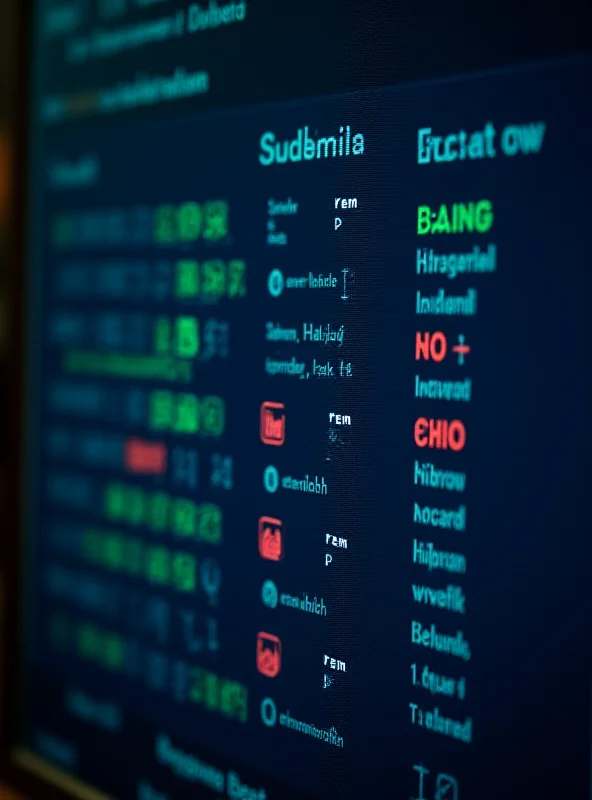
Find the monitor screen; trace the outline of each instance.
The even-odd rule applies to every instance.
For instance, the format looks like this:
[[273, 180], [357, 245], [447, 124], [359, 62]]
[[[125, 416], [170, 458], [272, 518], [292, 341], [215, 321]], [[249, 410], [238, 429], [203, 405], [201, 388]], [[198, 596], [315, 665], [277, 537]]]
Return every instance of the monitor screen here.
[[590, 10], [585, 2], [409, 3], [383, 0], [198, 0], [58, 0], [31, 5], [25, 281], [27, 356], [22, 402], [24, 414], [18, 655], [18, 719], [9, 732], [12, 762], [76, 796], [122, 800], [475, 800], [589, 797], [591, 704], [589, 456], [592, 439], [589, 405], [591, 110]]

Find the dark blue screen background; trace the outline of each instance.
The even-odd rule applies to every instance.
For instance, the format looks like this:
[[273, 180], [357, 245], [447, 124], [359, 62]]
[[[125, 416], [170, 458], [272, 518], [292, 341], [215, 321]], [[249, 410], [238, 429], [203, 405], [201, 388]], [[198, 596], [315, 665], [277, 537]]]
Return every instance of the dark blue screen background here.
[[[187, 103], [158, 114], [142, 111], [49, 127], [36, 145], [33, 222], [40, 237], [30, 267], [32, 326], [31, 482], [27, 596], [27, 646], [23, 658], [24, 709], [20, 742], [113, 797], [138, 798], [148, 783], [161, 797], [239, 797], [227, 775], [236, 771], [258, 798], [441, 798], [586, 797], [589, 768], [590, 601], [586, 593], [591, 552], [586, 496], [590, 431], [586, 386], [588, 382], [590, 109], [586, 99], [591, 76], [589, 57], [573, 56], [506, 67], [470, 62], [483, 72], [412, 82], [408, 73], [356, 79], [341, 50], [325, 92], [282, 90], [223, 111], [213, 92], [209, 111]], [[56, 316], [66, 310], [87, 316], [86, 331], [96, 345], [95, 313], [140, 314], [148, 320], [185, 313], [230, 324], [229, 355], [196, 365], [189, 385], [119, 377], [74, 376], [121, 398], [94, 421], [54, 414], [47, 399], [52, 386], [62, 377], [65, 349], [98, 349], [87, 343], [56, 344]], [[110, 480], [220, 505], [223, 512], [223, 543], [186, 545], [199, 561], [215, 559], [223, 576], [219, 602], [213, 609], [199, 588], [191, 598], [83, 565], [77, 543], [89, 526], [106, 530], [102, 494]], [[57, 289], [64, 263], [138, 259], [153, 264], [214, 257], [246, 261], [246, 297], [180, 304], [169, 290], [151, 299], [133, 291], [111, 302], [86, 296], [65, 304]], [[50, 238], [56, 214], [217, 200], [229, 203], [229, 234], [214, 245], [82, 244], [64, 256]], [[193, 493], [176, 486], [172, 475], [142, 478], [51, 452], [51, 438], [58, 427], [77, 440], [89, 429], [196, 448], [200, 483]], [[124, 395], [131, 388], [217, 395], [226, 403], [226, 430], [218, 441], [177, 437], [125, 422]], [[363, 155], [262, 166], [259, 157], [262, 133], [291, 140], [304, 125], [314, 138], [335, 135], [341, 125], [364, 135]], [[127, 668], [115, 675], [81, 658], [74, 645], [56, 649], [49, 634], [57, 612], [75, 627], [85, 621], [123, 636]], [[418, 129], [446, 132], [481, 130], [487, 121], [499, 132], [495, 159], [418, 164]], [[174, 675], [179, 663], [233, 679], [248, 688], [248, 720], [242, 723], [193, 702]], [[417, 235], [418, 207], [485, 200], [493, 206], [493, 224], [487, 233]], [[459, 254], [494, 243], [498, 251], [496, 272], [455, 277], [416, 274], [416, 248]], [[421, 416], [463, 421], [468, 439], [462, 452], [417, 448], [413, 427]], [[176, 751], [224, 771], [227, 785], [217, 793], [157, 756], [157, 737], [166, 736]], [[435, 294], [442, 287], [453, 296], [477, 289], [477, 313], [466, 317], [416, 314], [416, 293]], [[345, 329], [343, 346], [265, 340], [268, 321], [301, 331], [306, 321]], [[58, 190], [48, 182], [49, 165], [92, 155], [100, 164], [99, 178], [89, 187]], [[452, 347], [461, 333], [472, 348], [463, 365], [450, 353], [442, 364], [416, 361], [416, 332], [443, 331]], [[183, 611], [217, 618], [220, 649], [198, 655], [189, 653], [180, 620]], [[57, 563], [70, 575], [104, 580], [105, 600], [90, 611], [83, 591], [57, 598], [46, 577]], [[274, 268], [289, 276], [348, 274], [348, 300], [337, 289], [287, 289], [274, 298], [267, 283]], [[503, 128], [543, 121], [547, 125], [538, 154], [503, 156], [498, 142]], [[466, 661], [412, 643], [412, 621], [468, 640], [472, 657]], [[68, 711], [67, 698], [73, 690], [119, 709], [122, 722], [117, 734]], [[413, 538], [466, 557], [466, 574], [428, 572], [413, 561]], [[261, 719], [261, 702], [268, 697], [292, 717], [343, 736], [343, 748]], [[415, 602], [411, 584], [460, 585], [467, 604], [463, 615]], [[467, 474], [463, 494], [416, 486], [413, 477], [415, 460]], [[285, 522], [285, 558], [278, 564], [259, 557], [256, 521], [265, 514]], [[261, 603], [261, 585], [271, 578], [281, 592], [324, 599], [327, 617]], [[444, 381], [471, 379], [470, 403], [419, 398], [414, 395], [415, 377]], [[285, 403], [287, 442], [280, 448], [260, 442], [259, 408], [267, 400]], [[274, 680], [257, 673], [254, 641], [261, 630], [282, 638], [282, 670]], [[270, 463], [284, 476], [324, 478], [327, 495], [264, 489], [263, 472]], [[413, 724], [411, 704], [471, 725], [469, 742]], [[466, 509], [466, 530], [439, 530], [414, 520], [415, 505]], [[412, 685], [412, 665], [466, 682], [466, 696], [451, 698]], [[313, 362], [331, 361], [335, 376], [304, 379], [266, 373], [266, 358], [289, 361], [294, 356], [311, 372]], [[49, 489], [53, 477], [88, 478], [92, 492], [76, 510], [60, 503]], [[288, 245], [268, 245], [268, 201], [298, 201], [298, 214], [275, 217]], [[233, 487], [228, 491], [208, 485], [208, 466], [214, 452], [233, 458]], [[147, 607], [155, 597], [165, 601], [171, 614], [165, 643], [150, 638]], [[119, 525], [124, 534], [174, 549], [172, 537]], [[166, 676], [159, 688], [150, 685], [148, 658], [160, 653]], [[47, 736], [75, 749], [75, 765], [47, 749]], [[323, 660], [326, 653], [346, 662], [346, 673], [332, 675]], [[351, 414], [353, 424], [336, 432], [329, 413]], [[335, 211], [336, 197], [356, 197], [357, 209]], [[326, 534], [348, 538], [347, 551], [328, 544]], [[141, 655], [131, 668], [130, 641], [140, 641]], [[340, 361], [351, 364], [352, 376], [338, 374]], [[430, 770], [420, 790], [417, 766]], [[100, 85], [113, 82], [105, 69]]]

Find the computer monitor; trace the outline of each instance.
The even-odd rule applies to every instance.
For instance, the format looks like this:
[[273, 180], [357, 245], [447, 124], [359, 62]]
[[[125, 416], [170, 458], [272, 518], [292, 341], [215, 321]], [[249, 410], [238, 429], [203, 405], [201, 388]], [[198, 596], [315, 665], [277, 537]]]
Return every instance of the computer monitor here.
[[589, 798], [591, 699], [589, 459], [591, 440], [589, 389], [591, 110], [590, 12], [585, 1], [419, 4], [380, 0], [195, 0], [60, 0], [28, 4], [23, 61], [27, 66], [19, 226], [23, 348], [14, 382], [14, 481], [3, 536], [10, 541], [2, 734], [2, 773], [34, 799], [73, 797], [124, 800], [464, 800]]

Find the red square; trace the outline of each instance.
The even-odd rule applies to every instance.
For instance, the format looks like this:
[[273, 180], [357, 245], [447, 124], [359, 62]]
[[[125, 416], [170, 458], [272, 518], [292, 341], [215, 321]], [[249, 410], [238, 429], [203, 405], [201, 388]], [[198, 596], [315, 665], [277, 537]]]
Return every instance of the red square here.
[[262, 558], [274, 561], [280, 561], [283, 557], [283, 538], [284, 530], [282, 521], [278, 519], [264, 516], [259, 518], [259, 531], [258, 535], [259, 547], [259, 552]]
[[260, 412], [260, 437], [262, 442], [269, 445], [280, 446], [284, 444], [285, 438], [285, 404], [276, 402], [266, 401], [261, 405]]
[[257, 669], [261, 674], [271, 678], [276, 677], [281, 670], [281, 642], [278, 637], [268, 633], [260, 632], [257, 636]]

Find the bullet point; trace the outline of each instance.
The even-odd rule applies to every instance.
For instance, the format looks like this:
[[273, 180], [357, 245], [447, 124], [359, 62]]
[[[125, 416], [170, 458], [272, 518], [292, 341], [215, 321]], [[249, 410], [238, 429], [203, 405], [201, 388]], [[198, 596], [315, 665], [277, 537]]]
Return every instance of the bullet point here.
[[277, 709], [274, 701], [271, 698], [267, 697], [262, 700], [260, 709], [262, 721], [266, 726], [271, 727], [275, 726], [277, 719]]
[[267, 580], [263, 583], [261, 595], [263, 603], [270, 608], [276, 608], [278, 601], [278, 591], [276, 586], [273, 581]]
[[274, 297], [278, 297], [282, 292], [284, 288], [284, 277], [282, 272], [278, 269], [273, 269], [270, 273], [268, 277], [268, 289], [270, 294]]
[[267, 491], [271, 493], [276, 492], [279, 487], [279, 474], [277, 470], [274, 466], [267, 466], [264, 472], [263, 479], [264, 486]]

